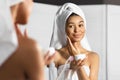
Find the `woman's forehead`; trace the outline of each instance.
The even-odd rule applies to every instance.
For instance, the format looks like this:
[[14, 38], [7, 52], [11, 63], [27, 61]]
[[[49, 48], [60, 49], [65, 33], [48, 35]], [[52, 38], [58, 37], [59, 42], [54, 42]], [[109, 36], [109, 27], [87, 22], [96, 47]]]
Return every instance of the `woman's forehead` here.
[[70, 16], [67, 20], [67, 23], [78, 22], [80, 23], [85, 21], [83, 19], [81, 16], [75, 15], [74, 16]]

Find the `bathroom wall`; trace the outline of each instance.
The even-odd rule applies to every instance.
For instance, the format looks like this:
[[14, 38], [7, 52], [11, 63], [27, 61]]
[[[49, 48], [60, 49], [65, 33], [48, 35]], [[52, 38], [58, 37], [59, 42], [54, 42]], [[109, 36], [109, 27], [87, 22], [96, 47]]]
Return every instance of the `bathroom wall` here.
[[113, 5], [109, 5], [108, 7], [108, 11], [107, 15], [108, 14], [107, 18], [108, 22], [107, 33], [108, 37], [107, 35], [107, 55], [108, 69], [108, 80], [120, 80], [120, 61], [119, 63], [120, 59], [120, 50], [119, 52], [120, 48], [120, 35], [119, 37], [120, 31], [120, 6], [116, 5], [117, 6]]

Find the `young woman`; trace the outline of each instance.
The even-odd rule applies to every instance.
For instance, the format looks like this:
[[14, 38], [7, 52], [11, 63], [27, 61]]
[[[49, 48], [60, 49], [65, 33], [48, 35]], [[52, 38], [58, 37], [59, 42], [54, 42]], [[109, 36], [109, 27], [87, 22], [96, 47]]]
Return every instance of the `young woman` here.
[[[89, 45], [87, 41], [86, 34], [86, 22], [84, 14], [80, 8], [76, 5], [72, 3], [66, 3], [60, 8], [56, 14], [55, 23], [52, 36], [50, 47], [51, 46], [56, 48], [58, 53], [55, 58], [55, 61], [54, 59], [57, 69], [58, 67], [58, 72], [59, 80], [65, 80], [69, 78], [70, 80], [96, 80], [98, 79], [99, 61], [99, 57], [97, 53], [91, 50]], [[74, 58], [74, 60], [70, 62], [72, 63], [67, 64], [65, 70], [64, 70], [63, 66], [64, 68], [66, 61], [70, 58], [68, 57], [73, 56]], [[80, 54], [85, 55], [85, 58], [83, 59], [79, 59]], [[69, 73], [72, 77], [70, 78]], [[70, 71], [71, 70], [73, 71]]]

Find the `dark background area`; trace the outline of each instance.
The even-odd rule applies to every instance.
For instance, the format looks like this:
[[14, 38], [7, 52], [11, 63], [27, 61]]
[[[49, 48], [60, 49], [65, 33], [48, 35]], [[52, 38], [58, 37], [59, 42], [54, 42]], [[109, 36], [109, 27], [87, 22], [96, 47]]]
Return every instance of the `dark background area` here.
[[61, 5], [67, 2], [71, 2], [79, 5], [86, 5], [99, 4], [113, 4], [120, 5], [120, 0], [34, 0], [34, 2], [41, 3], [49, 4], [56, 5]]

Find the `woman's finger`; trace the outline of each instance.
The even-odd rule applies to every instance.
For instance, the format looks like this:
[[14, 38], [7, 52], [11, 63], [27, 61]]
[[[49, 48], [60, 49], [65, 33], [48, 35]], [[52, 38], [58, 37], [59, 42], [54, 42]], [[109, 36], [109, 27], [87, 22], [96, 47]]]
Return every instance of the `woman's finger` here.
[[87, 57], [81, 61], [80, 66], [81, 66], [85, 65], [87, 61]]
[[28, 37], [28, 33], [27, 29], [25, 29], [24, 34], [25, 37]]
[[85, 63], [86, 63], [88, 59], [88, 56], [87, 56], [81, 61]]
[[77, 63], [76, 61], [74, 65], [72, 65], [71, 69], [74, 71], [78, 70], [81, 66], [81, 64], [82, 60], [78, 60]]
[[18, 37], [24, 36], [22, 34], [22, 33], [17, 24], [15, 24], [15, 29], [17, 36]]
[[44, 60], [46, 61], [49, 57], [50, 55], [48, 50], [46, 54], [45, 52]]
[[67, 35], [68, 47], [69, 49], [74, 55], [78, 53], [74, 46], [73, 45], [69, 37]]
[[67, 36], [68, 45], [72, 48], [70, 49], [74, 49], [74, 46], [73, 46], [71, 41], [69, 37]]
[[53, 61], [56, 53], [51, 56], [49, 56], [48, 60], [49, 62]]
[[48, 51], [44, 57], [45, 63], [46, 65], [50, 64], [51, 61], [53, 61], [55, 56], [56, 52], [52, 55], [50, 57], [50, 52]]
[[74, 54], [70, 46], [66, 46], [68, 47], [69, 54], [72, 56], [74, 56]]
[[82, 60], [80, 58], [77, 62], [76, 60], [76, 65], [79, 66], [81, 64]]

